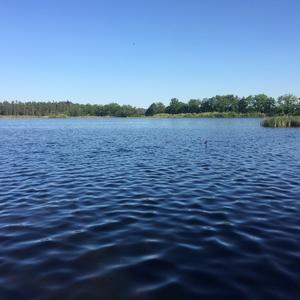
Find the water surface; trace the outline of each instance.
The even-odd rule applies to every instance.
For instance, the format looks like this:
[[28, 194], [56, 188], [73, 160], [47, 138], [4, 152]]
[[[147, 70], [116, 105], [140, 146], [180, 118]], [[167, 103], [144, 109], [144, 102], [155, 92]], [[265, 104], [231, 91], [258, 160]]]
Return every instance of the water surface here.
[[25, 299], [275, 299], [300, 299], [300, 130], [261, 128], [259, 119], [56, 119], [0, 120], [0, 300]]

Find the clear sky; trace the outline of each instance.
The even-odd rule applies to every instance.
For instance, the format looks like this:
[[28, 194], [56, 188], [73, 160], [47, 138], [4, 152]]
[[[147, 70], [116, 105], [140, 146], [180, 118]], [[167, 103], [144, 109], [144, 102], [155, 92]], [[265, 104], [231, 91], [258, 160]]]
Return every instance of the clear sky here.
[[242, 95], [265, 93], [275, 97], [290, 92], [300, 96], [300, 1], [294, 0], [138, 0], [79, 0], [0, 0], [0, 100], [68, 100], [84, 103], [108, 103], [112, 101], [146, 107], [152, 102], [159, 100], [167, 104], [173, 96], [185, 100], [230, 93]]

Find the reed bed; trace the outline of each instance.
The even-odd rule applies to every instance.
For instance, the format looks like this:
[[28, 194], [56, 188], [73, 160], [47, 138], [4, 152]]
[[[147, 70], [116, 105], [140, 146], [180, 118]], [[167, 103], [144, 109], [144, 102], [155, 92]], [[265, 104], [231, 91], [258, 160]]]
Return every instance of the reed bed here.
[[296, 127], [300, 127], [300, 116], [274, 116], [276, 117], [271, 117], [265, 118], [262, 122], [262, 126], [266, 127], [281, 128]]

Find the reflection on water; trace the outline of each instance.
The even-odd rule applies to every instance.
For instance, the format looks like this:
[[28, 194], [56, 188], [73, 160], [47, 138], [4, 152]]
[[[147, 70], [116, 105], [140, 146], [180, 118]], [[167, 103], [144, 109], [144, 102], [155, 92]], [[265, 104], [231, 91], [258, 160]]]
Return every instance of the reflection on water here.
[[258, 119], [87, 119], [36, 120], [0, 120], [0, 299], [212, 299], [299, 299], [300, 291], [300, 131], [296, 129], [268, 129], [260, 127]]

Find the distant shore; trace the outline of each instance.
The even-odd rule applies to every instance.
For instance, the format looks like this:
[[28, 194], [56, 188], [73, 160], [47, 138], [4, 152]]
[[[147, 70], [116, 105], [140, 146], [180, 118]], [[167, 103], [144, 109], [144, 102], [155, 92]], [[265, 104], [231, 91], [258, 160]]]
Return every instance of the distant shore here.
[[158, 118], [264, 118], [266, 114], [260, 113], [244, 113], [246, 114], [231, 112], [223, 112], [225, 113], [217, 112], [209, 112], [205, 113], [192, 113], [170, 114], [165, 114], [167, 113], [152, 115], [154, 116], [135, 116], [127, 117], [105, 116], [93, 116], [89, 115], [77, 116], [70, 116], [61, 114], [59, 115], [40, 116], [24, 115], [0, 115], [0, 118], [5, 119], [30, 119], [34, 118], [49, 119], [54, 119], [61, 118], [59, 119], [70, 118], [145, 118], [149, 119]]
[[[75, 116], [59, 115], [55, 116], [57, 115], [51, 116], [53, 115], [46, 116], [42, 116], [24, 115], [0, 115], [0, 119], [65, 119], [84, 118], [115, 118], [117, 117], [109, 116], [88, 116], [90, 115], [84, 116]], [[119, 118], [118, 116], [117, 118]], [[120, 118], [122, 118], [121, 116]]]
[[246, 113], [226, 112], [206, 112], [202, 113], [189, 113], [169, 114], [164, 113], [162, 114], [158, 114], [151, 116], [145, 118], [264, 118], [266, 114], [260, 113]]
[[59, 115], [39, 116], [23, 115], [0, 115], [0, 119], [79, 119], [81, 118], [92, 119], [123, 118], [136, 119], [157, 119], [172, 118], [176, 119], [183, 118], [245, 118], [258, 118], [262, 119], [261, 126], [266, 127], [280, 128], [295, 127], [300, 127], [300, 115], [280, 115], [268, 116], [262, 113], [244, 113], [226, 112], [222, 113], [216, 112], [209, 112], [207, 113], [193, 113], [171, 114], [165, 114], [167, 113], [152, 115], [154, 116], [132, 116], [128, 117], [106, 116], [93, 116], [89, 115], [79, 116], [70, 116], [61, 114]]

